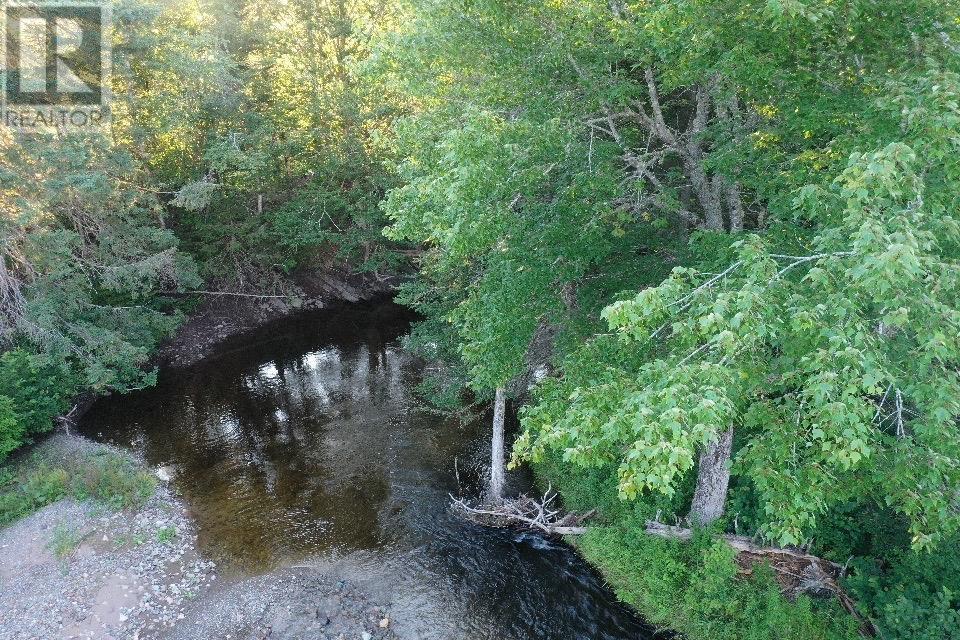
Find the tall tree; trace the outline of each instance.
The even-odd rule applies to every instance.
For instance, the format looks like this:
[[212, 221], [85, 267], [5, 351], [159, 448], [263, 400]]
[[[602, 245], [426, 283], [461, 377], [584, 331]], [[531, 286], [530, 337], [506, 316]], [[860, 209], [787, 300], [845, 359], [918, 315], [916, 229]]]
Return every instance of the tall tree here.
[[18, 137], [8, 132], [0, 142], [0, 207], [4, 212], [0, 280], [3, 293], [0, 332], [6, 348], [23, 339], [42, 351], [70, 362], [83, 373], [85, 384], [96, 390], [138, 386], [151, 377], [140, 369], [150, 355], [152, 347], [176, 325], [178, 317], [162, 299], [164, 294], [179, 293], [197, 283], [192, 261], [178, 251], [176, 237], [162, 225], [163, 212], [155, 196], [138, 188], [138, 165], [131, 155], [100, 134], [40, 134]]
[[[952, 486], [955, 442], [948, 426], [954, 418], [952, 358], [956, 301], [939, 283], [950, 280], [956, 254], [949, 205], [958, 184], [943, 159], [949, 144], [944, 134], [954, 120], [955, 46], [939, 6], [919, 2], [861, 21], [858, 2], [836, 10], [813, 3], [775, 6], [726, 26], [718, 14], [681, 2], [638, 11], [638, 17], [657, 20], [653, 37], [659, 48], [694, 31], [711, 33], [710, 47], [724, 41], [736, 57], [703, 57], [699, 46], [644, 73], [649, 95], [646, 109], [633, 108], [642, 126], [658, 125], [655, 78], [688, 78], [689, 95], [700, 97], [713, 78], [752, 110], [746, 131], [724, 127], [722, 101], [700, 111], [718, 119], [693, 139], [710, 140], [704, 167], [729, 165], [755, 195], [755, 224], [766, 220], [766, 233], [727, 240], [701, 234], [702, 245], [717, 251], [699, 268], [679, 268], [662, 284], [605, 310], [610, 327], [642, 355], [616, 356], [623, 369], [601, 363], [545, 390], [541, 406], [527, 413], [528, 432], [518, 451], [535, 457], [552, 447], [585, 464], [617, 460], [621, 495], [632, 498], [648, 488], [671, 493], [701, 452], [690, 518], [707, 523], [723, 513], [730, 466], [760, 493], [765, 506], [764, 533], [783, 543], [800, 543], [829, 504], [866, 496], [894, 506], [910, 518], [916, 545], [926, 545], [956, 528], [951, 499], [939, 500], [933, 487]], [[899, 467], [891, 477], [893, 449], [908, 459], [926, 458], [922, 478]], [[777, 192], [761, 184], [755, 172], [788, 160], [793, 164], [770, 179]], [[931, 332], [887, 314], [915, 314], [921, 306], [934, 315], [920, 320]], [[909, 414], [931, 435], [927, 440], [905, 438]], [[793, 39], [787, 56], [767, 47], [779, 39], [781, 31]], [[821, 46], [843, 31], [849, 34], [830, 56], [823, 56]], [[920, 371], [897, 361], [905, 356], [925, 363]], [[856, 73], [844, 77], [835, 60], [843, 58]], [[938, 369], [928, 350], [946, 348]], [[909, 497], [893, 486], [902, 480], [913, 487]], [[946, 398], [919, 409], [931, 394]], [[870, 108], [851, 111], [854, 101], [866, 101]], [[565, 369], [582, 366], [586, 350]], [[916, 395], [904, 393], [906, 374]], [[919, 112], [930, 129], [917, 125]], [[909, 63], [891, 59], [894, 50]], [[763, 24], [773, 35], [760, 37]]]

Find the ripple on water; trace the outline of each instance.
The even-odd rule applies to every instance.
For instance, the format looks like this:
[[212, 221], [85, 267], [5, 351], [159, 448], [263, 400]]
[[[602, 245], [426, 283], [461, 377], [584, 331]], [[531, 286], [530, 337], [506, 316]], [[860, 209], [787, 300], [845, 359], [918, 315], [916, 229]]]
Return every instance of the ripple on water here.
[[[594, 572], [564, 545], [529, 534], [478, 527], [452, 517], [447, 508], [449, 493], [477, 491], [487, 449], [484, 425], [452, 423], [420, 408], [412, 391], [421, 377], [421, 365], [398, 346], [409, 319], [396, 306], [380, 305], [288, 321], [247, 338], [226, 355], [192, 369], [164, 375], [155, 389], [102, 401], [85, 417], [82, 428], [88, 436], [137, 448], [152, 465], [172, 469], [173, 484], [182, 492], [198, 525], [201, 549], [237, 578], [303, 562], [321, 563], [374, 591], [375, 599], [391, 603], [391, 616], [409, 637], [491, 639], [564, 638], [650, 638], [649, 629], [617, 603]], [[518, 489], [530, 480], [519, 476], [511, 478]]]

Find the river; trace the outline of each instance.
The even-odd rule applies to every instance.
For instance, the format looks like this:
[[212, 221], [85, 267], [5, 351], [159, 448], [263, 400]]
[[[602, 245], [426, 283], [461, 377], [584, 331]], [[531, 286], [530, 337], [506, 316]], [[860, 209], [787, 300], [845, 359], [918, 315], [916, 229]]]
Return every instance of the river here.
[[[310, 315], [282, 322], [228, 344], [216, 358], [189, 369], [164, 372], [155, 388], [99, 401], [84, 418], [80, 431], [96, 440], [129, 447], [172, 476], [173, 486], [184, 496], [198, 525], [200, 550], [218, 562], [227, 581], [300, 564], [323, 565], [358, 582], [387, 604], [402, 637], [457, 639], [644, 639], [653, 637], [652, 630], [619, 603], [594, 570], [564, 544], [518, 531], [490, 529], [464, 522], [448, 512], [449, 494], [477, 495], [488, 454], [486, 424], [463, 424], [427, 410], [413, 393], [425, 366], [403, 350], [401, 343], [411, 317], [393, 304], [381, 303]], [[510, 476], [511, 491], [528, 489], [531, 480], [521, 473]]]

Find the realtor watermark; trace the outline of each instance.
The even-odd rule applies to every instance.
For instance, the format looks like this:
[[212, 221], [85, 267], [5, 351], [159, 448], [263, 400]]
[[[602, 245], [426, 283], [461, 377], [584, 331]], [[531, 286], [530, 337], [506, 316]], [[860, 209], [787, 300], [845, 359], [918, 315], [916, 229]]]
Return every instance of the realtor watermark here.
[[88, 0], [2, 0], [4, 25], [2, 30], [3, 92], [0, 101], [0, 126], [25, 131], [62, 131], [82, 129], [103, 129], [110, 124], [110, 85], [111, 55], [110, 44], [111, 10], [108, 1]]

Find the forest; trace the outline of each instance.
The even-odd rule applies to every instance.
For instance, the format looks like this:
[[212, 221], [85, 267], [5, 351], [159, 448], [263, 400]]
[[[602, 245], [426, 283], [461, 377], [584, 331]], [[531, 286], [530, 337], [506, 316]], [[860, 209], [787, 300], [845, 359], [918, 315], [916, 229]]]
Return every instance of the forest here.
[[[116, 0], [112, 5], [111, 126], [93, 130], [0, 131], [0, 461], [59, 427], [80, 396], [130, 393], [156, 383], [155, 349], [206, 301], [237, 296], [287, 297], [295, 274], [338, 266], [376, 280], [396, 282], [396, 299], [419, 315], [404, 346], [434, 365], [418, 390], [423, 402], [452, 415], [494, 408], [492, 502], [502, 499], [502, 468], [532, 468], [540, 484], [558, 489], [566, 510], [597, 513], [571, 543], [643, 619], [693, 640], [882, 638], [886, 640], [960, 640], [960, 2], [941, 0]], [[727, 538], [812, 556], [842, 568], [835, 584], [842, 598], [786, 588], [764, 561], [746, 568]], [[692, 534], [685, 541], [653, 534], [658, 525]]]

